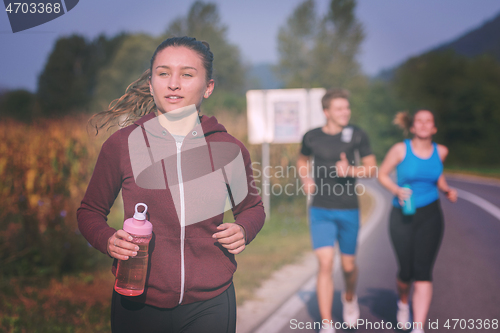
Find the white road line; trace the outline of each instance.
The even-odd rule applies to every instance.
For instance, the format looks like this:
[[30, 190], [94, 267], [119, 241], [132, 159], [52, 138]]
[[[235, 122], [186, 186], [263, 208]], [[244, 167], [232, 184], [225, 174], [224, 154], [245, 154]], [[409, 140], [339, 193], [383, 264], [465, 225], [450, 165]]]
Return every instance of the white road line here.
[[461, 189], [457, 189], [459, 198], [466, 200], [478, 206], [484, 210], [492, 215], [499, 220], [500, 220], [500, 208], [499, 208], [490, 202], [474, 194], [467, 191]]
[[[298, 312], [311, 298], [315, 294], [316, 274], [314, 274], [307, 282], [272, 315], [261, 325], [253, 333], [271, 333], [278, 332], [283, 329]], [[366, 224], [367, 225], [360, 230], [358, 244], [361, 245], [372, 231], [382, 219], [385, 209], [388, 204], [384, 194], [383, 194], [373, 186], [369, 184], [365, 184], [365, 186], [369, 187], [371, 196], [374, 198], [374, 207], [370, 217]], [[337, 252], [334, 271], [340, 270], [340, 258]]]

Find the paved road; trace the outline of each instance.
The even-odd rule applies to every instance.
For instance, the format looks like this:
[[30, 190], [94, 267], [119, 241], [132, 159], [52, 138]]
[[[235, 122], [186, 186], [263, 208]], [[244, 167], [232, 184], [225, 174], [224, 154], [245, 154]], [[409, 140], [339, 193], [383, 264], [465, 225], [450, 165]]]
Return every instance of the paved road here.
[[[480, 320], [491, 319], [500, 319], [500, 183], [478, 183], [456, 179], [450, 180], [450, 185], [465, 191], [456, 204], [452, 204], [442, 197], [442, 206], [445, 218], [445, 232], [442, 245], [434, 269], [434, 295], [429, 314], [429, 321], [437, 324], [438, 329], [426, 329], [426, 332], [499, 332], [500, 328], [487, 330], [479, 327]], [[371, 323], [371, 328], [368, 323], [355, 330], [347, 330], [337, 329], [337, 332], [401, 332], [396, 329], [396, 301], [395, 280], [397, 268], [395, 256], [391, 247], [388, 234], [388, 215], [390, 208], [390, 195], [377, 184], [372, 182], [372, 186], [384, 198], [381, 218], [363, 241], [358, 250], [358, 261], [360, 272], [358, 287], [358, 294], [361, 311], [361, 318]], [[272, 323], [273, 317], [267, 322], [266, 333], [307, 332], [317, 332], [317, 329], [299, 329], [302, 325], [307, 326], [320, 321], [316, 298], [313, 285], [309, 284], [297, 293], [303, 304], [298, 312], [286, 314], [290, 322], [280, 327], [273, 327]], [[342, 275], [337, 268], [334, 275], [336, 289], [333, 308], [334, 320], [341, 321], [342, 316], [342, 306], [340, 300], [340, 291], [343, 287]], [[474, 320], [474, 329], [468, 329], [466, 325], [471, 325], [470, 319]], [[463, 198], [476, 198], [474, 204]], [[448, 319], [451, 328], [443, 327]], [[393, 328], [389, 329], [389, 322]]]

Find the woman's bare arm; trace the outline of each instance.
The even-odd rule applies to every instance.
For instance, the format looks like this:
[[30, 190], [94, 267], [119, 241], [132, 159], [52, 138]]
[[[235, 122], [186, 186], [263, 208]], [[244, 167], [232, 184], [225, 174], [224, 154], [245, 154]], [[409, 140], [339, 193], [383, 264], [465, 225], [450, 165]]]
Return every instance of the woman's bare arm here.
[[411, 195], [411, 190], [399, 187], [390, 177], [390, 174], [395, 168], [404, 158], [406, 153], [406, 145], [402, 142], [394, 145], [389, 151], [386, 155], [380, 167], [378, 179], [381, 184], [393, 194], [399, 198], [400, 203], [406, 199]]

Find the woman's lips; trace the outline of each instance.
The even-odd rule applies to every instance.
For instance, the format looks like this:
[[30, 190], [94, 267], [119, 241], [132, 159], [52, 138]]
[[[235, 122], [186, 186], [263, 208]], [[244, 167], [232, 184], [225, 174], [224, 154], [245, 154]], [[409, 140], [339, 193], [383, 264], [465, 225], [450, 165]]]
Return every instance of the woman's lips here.
[[175, 103], [180, 101], [184, 98], [180, 96], [176, 96], [172, 95], [170, 96], [166, 96], [167, 101], [172, 102], [170, 103]]

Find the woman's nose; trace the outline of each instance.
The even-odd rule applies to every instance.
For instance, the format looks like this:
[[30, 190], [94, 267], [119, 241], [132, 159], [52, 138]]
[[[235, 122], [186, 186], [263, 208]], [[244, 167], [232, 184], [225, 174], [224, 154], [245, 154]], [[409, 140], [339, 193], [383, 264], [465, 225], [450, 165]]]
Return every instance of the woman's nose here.
[[175, 76], [172, 76], [169, 82], [168, 87], [169, 89], [174, 91], [180, 88], [179, 81]]

